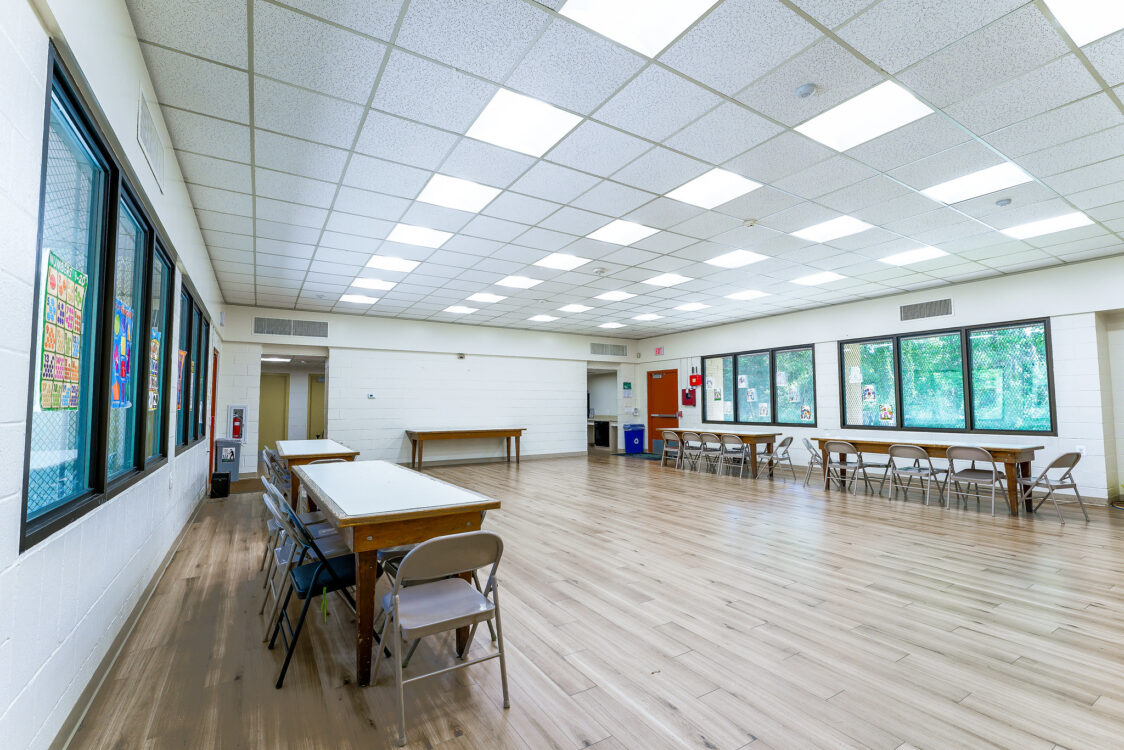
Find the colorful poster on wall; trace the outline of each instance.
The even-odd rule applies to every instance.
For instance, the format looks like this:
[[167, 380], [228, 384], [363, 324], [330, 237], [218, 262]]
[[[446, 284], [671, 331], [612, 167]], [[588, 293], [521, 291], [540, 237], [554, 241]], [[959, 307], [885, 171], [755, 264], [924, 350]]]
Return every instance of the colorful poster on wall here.
[[39, 381], [39, 407], [44, 410], [74, 410], [78, 408], [81, 388], [82, 358], [82, 314], [88, 281], [87, 275], [75, 269], [53, 253], [49, 253], [43, 295], [44, 302]]
[[755, 388], [748, 388], [746, 391], [746, 396], [747, 402], [757, 402], [757, 394]]
[[187, 350], [178, 350], [177, 400], [176, 407], [177, 411], [182, 410], [183, 397], [184, 375], [184, 366], [187, 354]]
[[148, 395], [148, 411], [154, 411], [158, 408], [160, 385], [160, 362], [161, 334], [159, 330], [153, 329], [151, 332], [150, 345]]
[[748, 387], [748, 376], [743, 374], [738, 374], [738, 388], [744, 389]]
[[883, 422], [893, 422], [894, 418], [894, 407], [890, 404], [881, 404], [879, 407], [879, 419]]
[[758, 416], [764, 418], [769, 417], [769, 404], [766, 402], [760, 402], [758, 405]]
[[788, 402], [792, 403], [796, 403], [800, 401], [800, 396], [798, 388], [794, 385], [789, 387], [787, 394]]
[[862, 400], [865, 402], [874, 402], [876, 399], [876, 386], [872, 384], [862, 386]]
[[802, 405], [801, 410], [801, 421], [812, 421], [812, 411], [810, 406], [806, 405]]
[[133, 357], [132, 342], [133, 312], [131, 308], [119, 299], [114, 299], [114, 305], [112, 337], [111, 384], [111, 408], [127, 408], [133, 406], [129, 399]]

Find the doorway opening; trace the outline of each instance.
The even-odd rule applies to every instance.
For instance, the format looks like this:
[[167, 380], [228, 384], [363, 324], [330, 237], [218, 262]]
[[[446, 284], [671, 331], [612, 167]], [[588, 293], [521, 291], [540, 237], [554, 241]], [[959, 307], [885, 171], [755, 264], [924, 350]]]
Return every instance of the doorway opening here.
[[267, 447], [276, 451], [277, 440], [321, 439], [327, 437], [327, 356], [302, 353], [269, 353], [262, 354], [259, 409], [258, 452]]
[[619, 411], [618, 396], [618, 372], [616, 368], [591, 365], [587, 367], [587, 446], [589, 452], [617, 453], [618, 447], [618, 415]]

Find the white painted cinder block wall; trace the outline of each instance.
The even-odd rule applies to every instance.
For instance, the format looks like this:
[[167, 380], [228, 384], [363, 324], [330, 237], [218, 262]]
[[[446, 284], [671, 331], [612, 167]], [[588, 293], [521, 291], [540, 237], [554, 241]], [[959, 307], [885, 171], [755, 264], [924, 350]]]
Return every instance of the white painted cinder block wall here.
[[204, 493], [208, 458], [206, 442], [188, 450], [135, 485], [22, 554], [19, 545], [29, 364], [33, 319], [33, 292], [49, 35], [69, 43], [110, 127], [119, 133], [128, 158], [135, 167], [185, 268], [211, 310], [219, 295], [186, 192], [170, 149], [164, 192], [158, 191], [135, 142], [137, 102], [142, 87], [154, 98], [124, 4], [57, 0], [37, 0], [35, 8], [24, 0], [8, 0], [0, 14], [0, 228], [0, 308], [4, 324], [0, 329], [0, 708], [0, 748], [44, 748], [49, 746]]

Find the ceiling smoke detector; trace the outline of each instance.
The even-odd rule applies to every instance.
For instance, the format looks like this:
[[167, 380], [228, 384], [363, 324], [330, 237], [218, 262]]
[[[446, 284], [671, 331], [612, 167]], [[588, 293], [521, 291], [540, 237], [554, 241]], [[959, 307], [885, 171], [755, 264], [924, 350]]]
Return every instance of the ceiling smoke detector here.
[[743, 226], [747, 227], [751, 227], [756, 226], [757, 220], [753, 218], [743, 220]]
[[795, 93], [798, 98], [804, 99], [809, 97], [816, 93], [818, 87], [813, 83], [806, 83], [796, 88]]
[[995, 204], [998, 207], [1004, 207], [1008, 206], [1012, 203], [1012, 199], [1008, 198], [1003, 198], [996, 201]]
[[607, 274], [607, 269], [603, 267], [598, 267], [591, 269], [593, 274], [601, 276]]

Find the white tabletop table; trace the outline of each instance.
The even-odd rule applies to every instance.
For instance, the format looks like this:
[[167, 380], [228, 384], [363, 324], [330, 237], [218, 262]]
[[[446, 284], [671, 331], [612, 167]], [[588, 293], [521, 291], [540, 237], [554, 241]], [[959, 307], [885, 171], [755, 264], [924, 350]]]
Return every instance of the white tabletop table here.
[[[372, 661], [378, 550], [401, 545], [418, 543], [437, 536], [480, 529], [484, 511], [501, 507], [498, 500], [385, 461], [355, 461], [357, 462], [304, 465], [293, 470], [293, 477], [303, 482], [306, 492], [333, 525], [339, 528], [356, 558], [357, 647], [357, 681], [362, 686], [370, 683]], [[457, 648], [459, 654], [467, 644], [468, 628], [457, 630]]]
[[[360, 453], [336, 441], [328, 439], [315, 439], [313, 440], [281, 440], [276, 442], [278, 457], [287, 463], [291, 473], [296, 466], [308, 464], [314, 461], [326, 459], [342, 459], [346, 461], [353, 461]], [[300, 481], [295, 475], [291, 475], [289, 498], [289, 502], [295, 504], [300, 486]]]

